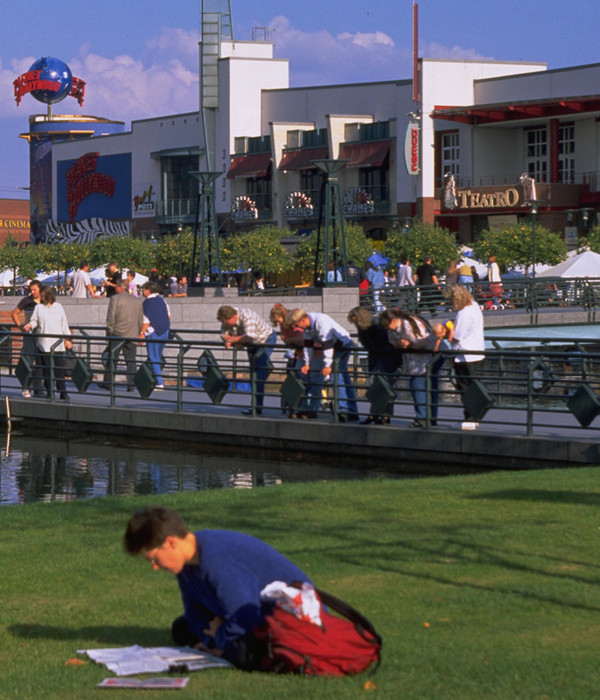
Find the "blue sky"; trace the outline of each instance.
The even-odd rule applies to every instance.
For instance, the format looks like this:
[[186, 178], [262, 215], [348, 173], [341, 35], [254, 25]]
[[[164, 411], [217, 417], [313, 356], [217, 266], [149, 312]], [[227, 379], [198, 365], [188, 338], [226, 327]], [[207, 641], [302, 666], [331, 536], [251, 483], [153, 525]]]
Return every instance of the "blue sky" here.
[[[67, 62], [74, 74], [87, 82], [85, 103], [81, 109], [71, 97], [55, 106], [55, 113], [82, 113], [125, 121], [198, 109], [198, 42], [200, 35], [201, 0], [65, 0], [30, 0], [3, 6], [0, 37], [0, 197], [26, 197], [29, 182], [28, 145], [17, 135], [28, 130], [28, 114], [43, 113], [46, 108], [27, 94], [18, 108], [14, 102], [12, 81], [41, 56], [54, 56]], [[412, 0], [231, 0], [234, 39], [251, 39], [254, 27], [274, 28], [275, 56], [290, 59], [290, 83], [295, 86], [411, 78], [412, 72]], [[600, 0], [534, 0], [528, 3], [511, 3], [500, 0], [422, 0], [419, 4], [419, 56], [430, 58], [484, 59], [538, 61], [555, 68], [599, 62]]]

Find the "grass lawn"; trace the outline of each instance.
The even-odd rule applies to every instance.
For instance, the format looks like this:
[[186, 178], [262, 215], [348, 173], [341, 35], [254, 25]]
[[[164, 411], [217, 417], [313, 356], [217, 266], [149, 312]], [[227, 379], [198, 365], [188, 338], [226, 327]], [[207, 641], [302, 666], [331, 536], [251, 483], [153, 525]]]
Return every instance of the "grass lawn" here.
[[64, 665], [80, 648], [170, 644], [169, 623], [181, 612], [178, 589], [173, 577], [121, 552], [121, 535], [132, 511], [151, 500], [180, 510], [192, 528], [215, 527], [243, 530], [268, 541], [310, 573], [317, 585], [349, 601], [369, 617], [384, 638], [383, 662], [374, 679], [378, 690], [363, 690], [364, 676], [339, 679], [284, 677], [228, 670], [197, 672], [175, 697], [238, 698], [264, 700], [288, 698], [334, 699], [364, 697], [365, 693], [381, 698], [574, 698], [600, 697], [599, 643], [600, 637], [599, 472], [592, 468], [412, 480], [302, 484], [253, 490], [227, 490], [148, 497], [0, 507], [0, 668], [0, 698], [38, 698], [171, 697], [166, 691], [102, 691], [94, 686], [111, 672], [90, 662], [80, 666]]

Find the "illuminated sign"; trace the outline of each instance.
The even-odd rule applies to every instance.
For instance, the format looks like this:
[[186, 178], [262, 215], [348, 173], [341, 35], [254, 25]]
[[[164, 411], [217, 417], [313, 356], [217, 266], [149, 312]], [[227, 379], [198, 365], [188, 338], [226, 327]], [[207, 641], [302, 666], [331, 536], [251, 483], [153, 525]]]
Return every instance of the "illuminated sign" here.
[[303, 192], [293, 192], [288, 195], [285, 203], [284, 214], [286, 219], [307, 218], [314, 216], [314, 207], [311, 198]]
[[374, 202], [370, 194], [362, 188], [356, 187], [346, 190], [344, 196], [342, 206], [342, 211], [345, 216], [367, 215], [375, 213], [375, 207]]
[[255, 201], [246, 196], [239, 196], [234, 199], [231, 210], [231, 219], [236, 222], [243, 221], [250, 221], [258, 218], [258, 212]]
[[420, 171], [419, 151], [420, 133], [418, 124], [413, 123], [409, 123], [406, 132], [404, 153], [405, 159], [405, 165], [409, 175], [418, 175]]

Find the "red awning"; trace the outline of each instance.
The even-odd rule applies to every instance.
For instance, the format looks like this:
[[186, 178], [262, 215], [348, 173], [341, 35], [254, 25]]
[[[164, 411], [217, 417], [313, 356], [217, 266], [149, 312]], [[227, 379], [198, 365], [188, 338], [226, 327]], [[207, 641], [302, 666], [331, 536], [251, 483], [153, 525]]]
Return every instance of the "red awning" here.
[[532, 101], [508, 102], [467, 106], [435, 106], [430, 116], [434, 119], [441, 119], [469, 124], [488, 124], [508, 122], [534, 118], [538, 119], [542, 118], [546, 119], [579, 114], [588, 114], [600, 111], [600, 95]]
[[328, 147], [319, 147], [317, 148], [308, 148], [284, 152], [283, 158], [279, 167], [280, 170], [285, 171], [306, 169], [316, 167], [312, 162], [313, 160], [324, 159], [328, 157]]
[[271, 163], [271, 157], [270, 153], [261, 153], [235, 157], [234, 156], [227, 174], [227, 178], [231, 179], [239, 177], [264, 177], [268, 174], [268, 170]]
[[380, 141], [376, 142], [354, 143], [344, 145], [342, 150], [341, 159], [348, 159], [349, 161], [346, 167], [380, 167], [388, 155], [391, 143], [391, 141]]

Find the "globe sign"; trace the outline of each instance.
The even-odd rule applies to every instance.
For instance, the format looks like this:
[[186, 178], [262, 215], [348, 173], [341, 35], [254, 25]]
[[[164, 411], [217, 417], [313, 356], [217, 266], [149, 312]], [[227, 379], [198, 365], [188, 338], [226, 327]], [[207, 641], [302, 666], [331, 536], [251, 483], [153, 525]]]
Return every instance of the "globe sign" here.
[[73, 76], [71, 70], [65, 62], [53, 57], [43, 57], [34, 62], [29, 69], [28, 73], [35, 72], [41, 89], [31, 89], [31, 95], [38, 101], [48, 104], [53, 104], [62, 101], [69, 93], [73, 84]]

